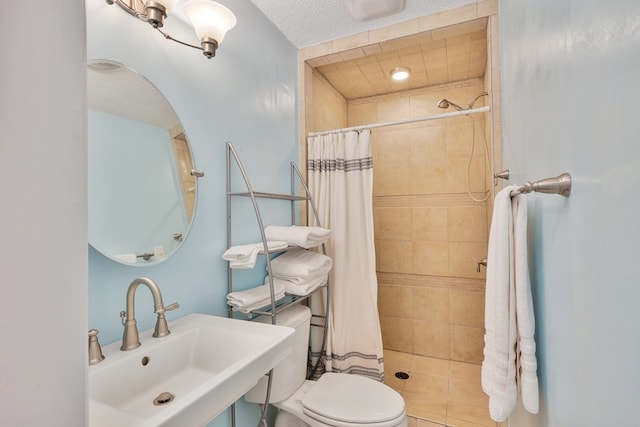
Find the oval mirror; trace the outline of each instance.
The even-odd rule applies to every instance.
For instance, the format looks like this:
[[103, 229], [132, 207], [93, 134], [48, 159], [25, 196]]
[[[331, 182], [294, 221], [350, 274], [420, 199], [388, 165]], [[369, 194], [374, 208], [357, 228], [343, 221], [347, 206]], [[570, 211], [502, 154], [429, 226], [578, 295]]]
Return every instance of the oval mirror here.
[[178, 249], [187, 235], [193, 219], [196, 204], [197, 184], [192, 172], [195, 166], [186, 135], [175, 112], [159, 90], [140, 74], [118, 62], [107, 60], [90, 60], [87, 67], [88, 105], [88, 155], [89, 243], [98, 251], [111, 259], [128, 265], [147, 266], [163, 261]]

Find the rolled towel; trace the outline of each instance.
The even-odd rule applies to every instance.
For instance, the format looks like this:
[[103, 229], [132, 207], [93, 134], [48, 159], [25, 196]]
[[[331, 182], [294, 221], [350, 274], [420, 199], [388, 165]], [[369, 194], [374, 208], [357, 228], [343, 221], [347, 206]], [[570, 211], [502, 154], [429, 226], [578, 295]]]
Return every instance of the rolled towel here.
[[299, 248], [296, 248], [277, 257], [270, 261], [272, 273], [275, 277], [292, 281], [299, 283], [311, 277], [316, 277], [328, 274], [332, 267], [333, 263], [332, 259], [325, 255]]
[[[256, 266], [257, 255], [262, 251], [264, 251], [264, 245], [262, 242], [256, 243], [232, 246], [223, 253], [222, 258], [230, 262], [230, 268], [235, 269], [250, 269]], [[277, 250], [286, 248], [288, 245], [286, 241], [268, 241], [267, 244], [268, 250]]]
[[298, 246], [306, 249], [318, 246], [327, 241], [331, 235], [331, 231], [322, 227], [300, 226], [292, 225], [294, 226], [267, 226], [265, 229], [265, 235], [268, 240], [285, 240], [292, 246]]
[[[274, 287], [284, 286], [287, 294], [299, 296], [306, 296], [310, 294], [318, 288], [327, 284], [328, 280], [328, 275], [326, 274], [321, 276], [310, 278], [308, 280], [298, 283], [277, 277], [273, 276]], [[265, 284], [269, 284], [269, 276], [265, 276]]]
[[[268, 284], [246, 290], [233, 292], [227, 295], [227, 299], [228, 305], [232, 306], [236, 311], [247, 312], [263, 307], [271, 303], [270, 291], [270, 287]], [[283, 284], [274, 284], [274, 296], [277, 301], [285, 296], [285, 288]]]

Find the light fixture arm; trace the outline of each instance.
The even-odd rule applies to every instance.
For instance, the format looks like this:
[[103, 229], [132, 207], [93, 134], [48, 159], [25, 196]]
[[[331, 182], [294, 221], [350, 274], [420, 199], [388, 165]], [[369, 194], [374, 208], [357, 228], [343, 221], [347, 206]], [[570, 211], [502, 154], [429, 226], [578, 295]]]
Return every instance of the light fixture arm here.
[[110, 5], [116, 4], [122, 9], [133, 16], [146, 22], [147, 18], [146, 14], [143, 13], [139, 11], [127, 4], [122, 0], [105, 0], [106, 3]]
[[[163, 19], [167, 17], [167, 10], [163, 4], [158, 1], [148, 0], [144, 3], [144, 11], [141, 6], [138, 8], [137, 0], [104, 0], [109, 5], [117, 4], [123, 10], [135, 17], [148, 23], [161, 33], [165, 39], [169, 40], [188, 47], [201, 50], [206, 58], [210, 59], [215, 56], [219, 41], [212, 37], [206, 36], [201, 36], [201, 46], [197, 46], [180, 40], [173, 37], [160, 29], [163, 25]], [[235, 18], [229, 10], [219, 4], [218, 7], [226, 10], [233, 20], [232, 24], [219, 35], [220, 39], [224, 37], [224, 33], [235, 25]]]
[[[165, 39], [172, 41], [185, 46], [204, 51], [203, 47], [198, 46], [190, 44], [174, 38], [170, 35], [166, 33], [159, 28], [156, 28], [157, 31], [162, 34]], [[205, 57], [206, 56], [208, 54], [204, 53]]]

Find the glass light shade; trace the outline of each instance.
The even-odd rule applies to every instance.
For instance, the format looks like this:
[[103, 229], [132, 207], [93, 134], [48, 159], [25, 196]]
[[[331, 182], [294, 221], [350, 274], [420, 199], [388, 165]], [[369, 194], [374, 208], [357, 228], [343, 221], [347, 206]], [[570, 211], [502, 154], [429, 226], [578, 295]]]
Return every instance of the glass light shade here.
[[184, 12], [194, 27], [197, 35], [200, 40], [210, 38], [215, 40], [221, 45], [226, 33], [236, 25], [236, 17], [228, 8], [216, 2], [208, 0], [189, 0], [184, 7]]
[[179, 0], [146, 0], [144, 1], [145, 5], [150, 2], [156, 3], [160, 4], [165, 7], [166, 11], [167, 14], [171, 12]]

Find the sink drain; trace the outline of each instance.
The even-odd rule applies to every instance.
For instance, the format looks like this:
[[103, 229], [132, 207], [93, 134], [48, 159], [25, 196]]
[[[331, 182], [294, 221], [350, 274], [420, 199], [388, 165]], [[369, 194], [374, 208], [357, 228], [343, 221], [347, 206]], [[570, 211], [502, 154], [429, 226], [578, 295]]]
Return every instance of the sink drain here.
[[171, 393], [167, 392], [163, 392], [154, 399], [153, 404], [158, 406], [163, 405], [169, 403], [174, 400], [175, 396]]

